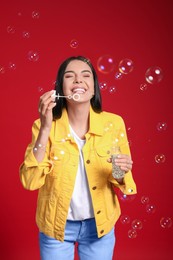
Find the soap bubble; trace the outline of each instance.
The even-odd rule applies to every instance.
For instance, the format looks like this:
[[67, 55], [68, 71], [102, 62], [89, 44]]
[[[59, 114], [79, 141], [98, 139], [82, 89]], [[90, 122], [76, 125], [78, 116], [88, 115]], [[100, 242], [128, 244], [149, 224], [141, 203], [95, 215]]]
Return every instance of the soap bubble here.
[[167, 129], [167, 123], [165, 122], [159, 122], [157, 125], [157, 130], [159, 131], [163, 131]]
[[[136, 197], [136, 194], [127, 195], [125, 194], [120, 190], [118, 192], [118, 196], [121, 201], [125, 202], [129, 202], [133, 201]], [[130, 190], [129, 191], [130, 193]]]
[[128, 74], [134, 69], [134, 65], [132, 60], [130, 59], [126, 59], [128, 58], [121, 60], [118, 67], [119, 67], [119, 71], [124, 74]]
[[43, 87], [39, 86], [38, 88], [38, 92], [43, 92], [44, 88], [43, 90]]
[[109, 55], [103, 55], [105, 56], [101, 56], [98, 60], [97, 63], [97, 67], [99, 71], [105, 74], [107, 74], [113, 71], [114, 67], [114, 62], [113, 58]]
[[172, 225], [172, 219], [169, 217], [162, 217], [160, 220], [160, 224], [162, 228], [170, 228]]
[[156, 84], [160, 82], [163, 78], [163, 72], [161, 68], [157, 66], [153, 66], [153, 67], [148, 68], [145, 74], [145, 78], [148, 83], [152, 84]]
[[148, 204], [147, 206], [146, 204], [146, 211], [148, 214], [152, 214], [155, 213], [156, 209], [155, 205]]
[[146, 91], [148, 86], [146, 83], [142, 83], [140, 86], [140, 90], [142, 91]]
[[10, 70], [15, 70], [16, 68], [16, 64], [12, 62], [9, 62], [8, 67]]
[[103, 91], [107, 89], [107, 87], [108, 87], [106, 82], [101, 82], [100, 84], [99, 82], [99, 87], [101, 91]]
[[133, 229], [136, 229], [134, 230], [138, 229], [140, 229], [138, 230], [142, 229], [143, 225], [141, 221], [137, 219], [135, 220], [133, 220], [131, 225]]
[[32, 18], [35, 19], [39, 19], [40, 17], [40, 13], [37, 11], [33, 11], [32, 14]]
[[134, 229], [132, 229], [128, 231], [128, 237], [131, 239], [133, 239], [137, 237], [137, 231]]
[[116, 92], [116, 87], [115, 86], [111, 86], [109, 89], [109, 93], [112, 94]]
[[104, 131], [105, 133], [108, 132], [112, 132], [113, 130], [113, 126], [114, 126], [113, 122], [109, 121], [105, 123], [104, 127]]
[[7, 33], [12, 34], [16, 33], [15, 32], [15, 28], [14, 27], [10, 25], [10, 26], [7, 27]]
[[149, 198], [146, 196], [142, 196], [141, 199], [141, 203], [144, 204], [148, 204], [149, 202]]
[[158, 163], [164, 163], [166, 159], [164, 154], [159, 154], [155, 156], [155, 162]]
[[38, 61], [39, 57], [38, 53], [35, 51], [29, 51], [28, 54], [28, 58], [29, 60], [34, 62]]
[[70, 45], [71, 48], [77, 48], [79, 44], [77, 40], [76, 39], [72, 39], [74, 40], [71, 40]]
[[123, 76], [121, 72], [116, 72], [115, 75], [115, 79], [117, 80], [122, 79], [122, 75]]
[[0, 74], [4, 74], [5, 73], [5, 69], [4, 66], [0, 66]]
[[61, 146], [60, 148], [58, 145], [53, 145], [51, 148], [50, 155], [50, 159], [56, 161], [58, 161], [58, 163], [65, 163], [69, 162], [70, 164], [70, 153], [68, 148], [64, 145], [62, 145], [64, 143], [68, 140], [69, 140], [70, 137], [66, 136], [66, 138], [64, 135], [64, 140], [63, 138]]
[[121, 223], [124, 224], [129, 224], [130, 222], [130, 217], [127, 215], [122, 215], [120, 218]]
[[30, 38], [30, 33], [27, 31], [23, 31], [22, 36], [24, 36], [22, 37], [26, 39]]

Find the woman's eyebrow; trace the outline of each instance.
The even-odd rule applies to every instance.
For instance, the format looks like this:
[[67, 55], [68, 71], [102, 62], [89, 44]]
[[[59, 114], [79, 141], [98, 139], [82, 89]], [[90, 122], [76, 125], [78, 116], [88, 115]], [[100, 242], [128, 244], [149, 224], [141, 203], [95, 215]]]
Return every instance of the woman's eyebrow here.
[[76, 73], [73, 71], [65, 71], [64, 74], [69, 73]]
[[83, 70], [82, 73], [85, 72], [90, 72], [88, 73], [92, 74], [90, 70]]
[[[74, 71], [70, 70], [69, 71], [65, 71], [64, 74], [69, 73], [76, 73]], [[84, 70], [80, 72], [82, 73], [89, 72], [91, 74], [92, 74], [90, 70]]]

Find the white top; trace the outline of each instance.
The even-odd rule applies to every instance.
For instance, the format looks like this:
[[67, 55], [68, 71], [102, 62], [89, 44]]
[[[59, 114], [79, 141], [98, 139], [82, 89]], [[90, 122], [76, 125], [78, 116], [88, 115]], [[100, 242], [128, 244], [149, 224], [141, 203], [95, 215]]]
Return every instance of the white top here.
[[82, 220], [95, 217], [94, 216], [94, 214], [91, 197], [88, 185], [88, 182], [84, 165], [82, 149], [85, 143], [85, 140], [80, 139], [76, 134], [70, 125], [71, 136], [72, 135], [78, 146], [79, 150], [79, 164], [75, 182], [75, 184], [73, 192], [69, 209], [67, 219], [70, 220]]

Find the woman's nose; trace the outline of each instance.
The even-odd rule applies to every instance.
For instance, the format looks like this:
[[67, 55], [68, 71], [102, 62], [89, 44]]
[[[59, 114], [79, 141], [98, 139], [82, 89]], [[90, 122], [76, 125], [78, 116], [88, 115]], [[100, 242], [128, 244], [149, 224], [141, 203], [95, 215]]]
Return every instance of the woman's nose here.
[[76, 74], [74, 81], [76, 83], [81, 83], [82, 81], [81, 77], [77, 75]]

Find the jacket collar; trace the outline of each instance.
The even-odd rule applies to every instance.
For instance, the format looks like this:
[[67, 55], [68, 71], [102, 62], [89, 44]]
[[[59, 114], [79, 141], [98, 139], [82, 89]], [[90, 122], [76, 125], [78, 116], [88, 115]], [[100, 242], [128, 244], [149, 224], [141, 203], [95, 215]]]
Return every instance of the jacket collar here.
[[[62, 112], [62, 114], [61, 118], [56, 120], [55, 123], [55, 140], [58, 141], [64, 141], [68, 140], [72, 138], [70, 134], [69, 122], [68, 117], [67, 110], [64, 108]], [[90, 119], [89, 117], [90, 127], [88, 133], [91, 134], [99, 135], [103, 135], [102, 115], [102, 111], [101, 113], [97, 113], [93, 111], [92, 107], [90, 107]]]

